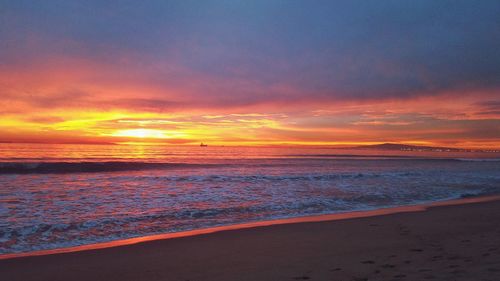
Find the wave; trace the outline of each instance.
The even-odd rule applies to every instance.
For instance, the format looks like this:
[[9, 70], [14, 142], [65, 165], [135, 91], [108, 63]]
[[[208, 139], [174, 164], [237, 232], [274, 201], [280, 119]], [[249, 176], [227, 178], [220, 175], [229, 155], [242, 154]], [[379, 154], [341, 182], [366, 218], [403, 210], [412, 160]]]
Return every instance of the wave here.
[[[447, 194], [434, 198], [430, 197], [410, 198], [403, 199], [396, 197], [392, 198], [378, 194], [360, 195], [349, 198], [310, 199], [305, 201], [279, 205], [267, 204], [244, 206], [233, 206], [214, 208], [191, 208], [141, 215], [122, 217], [109, 217], [78, 221], [62, 221], [51, 223], [45, 222], [19, 226], [12, 225], [0, 228], [0, 255], [4, 254], [61, 248], [158, 234], [185, 231], [204, 228], [260, 221], [317, 215], [341, 213], [426, 203], [461, 198], [470, 198], [486, 194], [484, 193], [459, 193]], [[32, 241], [40, 241], [33, 245]]]
[[382, 159], [386, 158], [407, 159], [427, 159], [424, 157], [416, 156], [394, 155], [372, 155], [352, 154], [289, 154], [284, 156], [293, 157], [315, 157], [336, 158], [382, 158]]
[[[4, 162], [0, 161], [0, 174], [56, 174], [79, 173], [93, 173], [110, 172], [133, 171], [163, 169], [180, 168], [205, 168], [229, 166], [273, 167], [290, 165], [290, 159], [276, 158], [263, 158], [258, 162], [238, 162], [200, 163], [178, 162], [151, 162], [129, 161], [85, 161], [79, 162], [69, 161], [47, 162], [41, 161], [15, 162]], [[417, 157], [395, 156], [346, 155], [328, 154], [304, 155], [297, 154], [293, 157], [299, 157], [300, 161], [312, 160], [313, 161], [318, 161], [315, 157], [327, 158], [319, 161], [345, 161], [351, 160], [368, 161], [389, 161], [393, 160], [408, 161], [442, 161], [447, 162], [451, 161], [466, 162], [500, 162], [500, 158], [433, 158]], [[273, 160], [271, 163], [265, 160]]]
[[0, 174], [53, 174], [82, 173], [110, 172], [148, 170], [157, 169], [179, 168], [200, 167], [205, 167], [218, 166], [218, 164], [202, 164], [180, 163], [163, 163], [141, 162], [131, 162], [109, 161], [107, 162], [6, 162], [0, 163]]
[[304, 182], [311, 181], [327, 181], [347, 179], [378, 178], [397, 178], [420, 177], [424, 175], [419, 172], [386, 172], [382, 173], [368, 172], [340, 172], [338, 173], [315, 174], [295, 175], [207, 175], [199, 176], [201, 175], [187, 176], [170, 176], [163, 178], [163, 180], [174, 181], [197, 182], [204, 182], [208, 183], [219, 182], [223, 182], [227, 183], [232, 182], [251, 182], [268, 181], [272, 182], [283, 181], [300, 181]]
[[467, 162], [500, 162], [500, 158], [457, 158], [453, 160]]
[[340, 160], [355, 160], [359, 159], [366, 160], [400, 160], [423, 161], [448, 161], [471, 162], [500, 162], [500, 158], [464, 158], [442, 157], [415, 156], [397, 155], [369, 155], [347, 154], [289, 154], [285, 157], [296, 157], [300, 159], [309, 159], [322, 158]]

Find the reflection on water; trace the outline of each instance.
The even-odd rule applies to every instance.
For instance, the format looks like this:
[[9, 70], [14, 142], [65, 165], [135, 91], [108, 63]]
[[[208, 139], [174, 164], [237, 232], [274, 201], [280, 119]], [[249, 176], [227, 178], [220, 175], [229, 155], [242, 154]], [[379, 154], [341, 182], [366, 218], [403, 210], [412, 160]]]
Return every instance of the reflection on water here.
[[102, 161], [124, 160], [131, 161], [135, 160], [142, 161], [157, 161], [187, 159], [191, 160], [196, 159], [237, 159], [260, 158], [278, 158], [285, 157], [289, 158], [312, 157], [320, 158], [343, 155], [376, 156], [426, 157], [445, 158], [500, 158], [500, 153], [444, 152], [420, 152], [398, 151], [388, 151], [357, 149], [306, 148], [268, 147], [235, 147], [213, 146], [204, 147], [196, 146], [174, 146], [168, 145], [164, 146], [150, 145], [89, 145], [67, 144], [18, 144], [0, 143], [0, 161], [25, 161], [29, 160], [58, 161], [89, 161], [93, 160]]

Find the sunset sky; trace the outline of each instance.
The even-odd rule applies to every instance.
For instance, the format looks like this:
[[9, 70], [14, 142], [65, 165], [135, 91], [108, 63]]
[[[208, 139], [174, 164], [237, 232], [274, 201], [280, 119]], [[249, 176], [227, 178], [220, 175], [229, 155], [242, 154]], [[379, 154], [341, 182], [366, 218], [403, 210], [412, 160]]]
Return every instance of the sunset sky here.
[[459, 147], [500, 147], [500, 1], [297, 1], [293, 0], [275, 1], [42, 1], [0, 0], [0, 141], [68, 143], [121, 142], [156, 142], [176, 144], [272, 145], [343, 145], [391, 142]]

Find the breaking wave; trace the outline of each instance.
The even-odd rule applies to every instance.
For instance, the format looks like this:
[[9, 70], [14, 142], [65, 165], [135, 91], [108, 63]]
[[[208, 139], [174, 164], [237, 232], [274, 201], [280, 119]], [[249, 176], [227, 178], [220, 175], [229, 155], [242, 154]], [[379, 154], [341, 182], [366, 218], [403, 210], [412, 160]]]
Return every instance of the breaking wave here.
[[0, 163], [0, 174], [55, 174], [78, 173], [114, 172], [121, 171], [135, 171], [157, 169], [182, 168], [196, 167], [199, 168], [215, 166], [217, 164], [202, 164], [180, 163], [164, 163], [142, 162], [132, 162], [111, 161], [107, 162], [6, 162]]

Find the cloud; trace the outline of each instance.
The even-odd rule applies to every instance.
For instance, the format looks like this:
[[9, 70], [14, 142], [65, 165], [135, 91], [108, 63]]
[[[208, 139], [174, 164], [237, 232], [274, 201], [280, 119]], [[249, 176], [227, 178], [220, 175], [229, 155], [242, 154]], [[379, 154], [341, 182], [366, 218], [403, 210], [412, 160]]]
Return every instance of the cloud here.
[[496, 111], [500, 110], [500, 101], [498, 100], [489, 100], [485, 101], [482, 101], [475, 104], [480, 107], [483, 110], [492, 111]]
[[[111, 128], [116, 120], [139, 120], [132, 125], [174, 129], [199, 128], [196, 133], [216, 127], [233, 140], [242, 139], [230, 131], [235, 126], [249, 128], [253, 138], [308, 140], [367, 140], [415, 138], [439, 138], [445, 141], [448, 137], [497, 138], [494, 133], [500, 118], [500, 48], [500, 19], [500, 3], [496, 1], [385, 1], [381, 2], [280, 0], [274, 1], [122, 1], [118, 4], [99, 1], [56, 1], [45, 2], [14, 1], [0, 2], [0, 115], [5, 119], [46, 124], [56, 123], [61, 120], [75, 122], [87, 112], [97, 112], [103, 116], [91, 120], [93, 125]], [[146, 120], [167, 120], [174, 115], [183, 116], [178, 124], [154, 123]]]
[[105, 65], [113, 73], [92, 77], [96, 83], [149, 83], [153, 89], [178, 89], [178, 95], [188, 95], [193, 103], [197, 99], [208, 100], [225, 105], [243, 106], [271, 101], [284, 101], [292, 99], [344, 100], [402, 98], [438, 94], [444, 91], [470, 89], [498, 89], [500, 85], [500, 54], [498, 48], [500, 23], [497, 16], [500, 12], [500, 4], [496, 1], [469, 2], [465, 1], [390, 1], [360, 5], [349, 1], [320, 1], [312, 2], [290, 1], [255, 1], [251, 3], [218, 1], [176, 3], [159, 1], [146, 1], [139, 4], [126, 1], [112, 9], [105, 3], [91, 1], [68, 3], [61, 1], [47, 3], [3, 3], [4, 18], [0, 36], [5, 43], [0, 54], [10, 64], [29, 63], [32, 58], [63, 56], [82, 58]]

